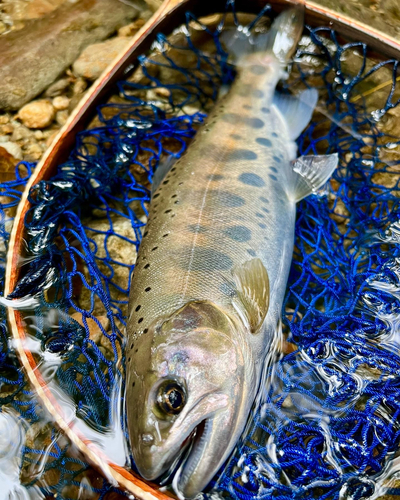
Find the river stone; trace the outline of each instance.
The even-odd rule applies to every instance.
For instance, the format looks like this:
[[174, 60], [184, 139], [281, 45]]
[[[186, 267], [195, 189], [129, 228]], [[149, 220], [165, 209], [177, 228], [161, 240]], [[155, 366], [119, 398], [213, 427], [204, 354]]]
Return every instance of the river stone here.
[[76, 75], [91, 80], [97, 79], [101, 74], [126, 46], [130, 39], [126, 37], [116, 37], [101, 43], [96, 43], [85, 48], [73, 65], [73, 70]]
[[22, 122], [25, 126], [31, 129], [42, 129], [50, 125], [53, 120], [55, 115], [55, 111], [53, 106], [51, 102], [45, 99], [41, 99], [39, 100], [33, 101], [27, 104], [21, 108], [18, 114], [18, 117]]
[[61, 75], [63, 71], [71, 65], [86, 46], [104, 39], [120, 27], [137, 17], [138, 9], [130, 4], [114, 0], [81, 0], [77, 3], [67, 2], [51, 13], [39, 19], [32, 20], [21, 30], [5, 34], [0, 39], [0, 66], [1, 70], [0, 89], [0, 109], [18, 109], [42, 92]]

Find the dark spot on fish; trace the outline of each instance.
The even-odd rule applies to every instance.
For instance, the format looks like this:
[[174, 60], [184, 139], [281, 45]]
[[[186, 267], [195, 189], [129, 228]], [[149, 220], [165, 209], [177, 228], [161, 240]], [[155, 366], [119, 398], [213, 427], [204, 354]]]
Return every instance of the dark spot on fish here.
[[224, 230], [224, 234], [231, 239], [235, 241], [241, 242], [245, 242], [250, 240], [251, 238], [251, 230], [244, 226], [236, 225], [237, 226], [232, 226], [228, 227]]
[[258, 199], [264, 203], [269, 203], [269, 200], [262, 196]]
[[256, 257], [256, 253], [255, 251], [251, 249], [247, 249], [247, 252], [250, 256], [255, 257]]
[[186, 269], [190, 268], [191, 271], [204, 271], [209, 272], [215, 270], [229, 270], [233, 265], [231, 258], [223, 253], [209, 248], [195, 247], [191, 247], [183, 250], [186, 258], [181, 260], [182, 269]]
[[263, 207], [262, 210], [266, 213], [270, 213], [270, 212], [267, 208]]
[[234, 208], [235, 207], [240, 207], [244, 205], [245, 204], [245, 200], [241, 197], [237, 195], [231, 193], [227, 191], [215, 191], [210, 193], [213, 196], [215, 196], [216, 202], [221, 206]]
[[252, 95], [257, 98], [261, 98], [264, 97], [264, 92], [259, 89], [255, 89], [252, 91]]
[[241, 118], [239, 114], [233, 113], [226, 113], [221, 116], [221, 119], [226, 122], [231, 124], [235, 124], [241, 121]]
[[262, 112], [267, 114], [270, 113], [270, 109], [266, 107], [262, 107], [261, 110]]
[[241, 140], [242, 138], [240, 135], [236, 134], [231, 134], [231, 137], [235, 140]]
[[130, 347], [131, 351], [133, 349], [134, 345], [134, 343], [132, 343]]
[[207, 230], [207, 228], [198, 224], [191, 224], [193, 225], [188, 225], [187, 227], [190, 232], [197, 233], [205, 233]]
[[174, 204], [179, 204], [179, 200], [175, 200], [177, 201], [174, 201]]
[[169, 180], [165, 180], [164, 182], [163, 180], [163, 185], [164, 185], [168, 184]]
[[143, 322], [143, 317], [141, 317], [140, 319], [139, 317], [138, 323], [139, 323]]
[[247, 185], [258, 187], [266, 186], [264, 181], [259, 175], [252, 173], [243, 173], [238, 177], [239, 181]]
[[147, 287], [146, 289], [145, 287], [145, 292], [147, 292], [151, 291], [151, 287]]
[[278, 180], [276, 176], [272, 174], [269, 174], [269, 176], [272, 180], [277, 181]]
[[261, 223], [259, 223], [258, 226], [263, 229], [265, 229], [267, 226], [265, 224]]
[[153, 197], [153, 199], [155, 199], [160, 196], [160, 193], [156, 193]]
[[267, 72], [267, 68], [264, 66], [255, 64], [250, 66], [250, 72], [256, 75], [262, 75], [266, 73]]
[[175, 194], [171, 196], [172, 199], [177, 197], [177, 194]]
[[256, 216], [260, 218], [265, 218], [264, 214], [258, 213], [259, 212], [255, 213]]
[[281, 158], [277, 156], [273, 156], [273, 160], [277, 162], [277, 163], [281, 163]]
[[226, 113], [221, 116], [222, 120], [228, 123], [237, 125], [237, 124], [241, 123], [255, 129], [264, 127], [264, 123], [261, 119], [254, 117], [246, 117], [241, 115], [237, 113]]
[[272, 142], [269, 139], [260, 137], [258, 138], [256, 138], [256, 142], [261, 145], [266, 147], [270, 147], [272, 146]]
[[272, 132], [271, 136], [272, 135], [274, 137], [278, 137], [278, 134], [276, 132]]
[[237, 89], [237, 94], [242, 97], [248, 97], [254, 89], [251, 84], [242, 84], [238, 90]]
[[274, 167], [269, 167], [270, 170], [276, 173], [279, 171]]
[[165, 233], [163, 236], [163, 238], [167, 237], [169, 234], [170, 233]]
[[261, 119], [257, 118], [247, 118], [243, 121], [245, 121], [245, 124], [251, 127], [256, 129], [261, 128], [264, 126], [264, 122]]
[[148, 269], [150, 267], [150, 263], [147, 263], [144, 267], [144, 269]]
[[140, 310], [141, 306], [142, 305], [138, 305], [135, 309], [136, 313], [137, 312]]
[[250, 150], [246, 149], [234, 149], [234, 150], [230, 152], [227, 158], [227, 161], [232, 162], [232, 161], [249, 160], [254, 160], [258, 157], [256, 153]]
[[[218, 181], [224, 179], [224, 176], [219, 174], [212, 174], [208, 176], [207, 179], [213, 181]], [[236, 136], [239, 137], [241, 136]]]
[[171, 212], [173, 210], [169, 209], [167, 211], [166, 209], [164, 213], [166, 214]]
[[222, 293], [230, 297], [234, 297], [236, 294], [236, 290], [234, 286], [232, 284], [228, 283], [222, 283], [219, 288]]
[[132, 387], [135, 387], [135, 382], [133, 382], [132, 385]]
[[145, 328], [143, 331], [144, 334], [148, 333], [148, 328]]
[[158, 247], [153, 247], [151, 251], [154, 251], [158, 249]]

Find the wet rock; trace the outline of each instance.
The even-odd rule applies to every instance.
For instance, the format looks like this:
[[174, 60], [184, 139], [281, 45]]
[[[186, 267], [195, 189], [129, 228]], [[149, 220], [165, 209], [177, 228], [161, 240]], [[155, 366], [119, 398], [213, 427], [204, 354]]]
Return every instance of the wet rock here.
[[75, 82], [73, 87], [73, 91], [74, 95], [82, 94], [86, 89], [88, 84], [87, 83], [83, 78], [78, 78]]
[[116, 37], [101, 43], [91, 45], [86, 48], [75, 62], [73, 65], [73, 70], [76, 75], [92, 80], [97, 79], [101, 74], [126, 46], [130, 39], [125, 37]]
[[103, 39], [108, 36], [116, 29], [137, 17], [138, 9], [122, 2], [113, 0], [81, 0], [75, 3], [67, 2], [51, 13], [39, 19], [32, 20], [22, 31], [6, 33], [0, 39], [0, 64], [2, 75], [0, 82], [0, 109], [17, 109], [24, 105], [44, 90], [69, 66], [75, 61], [81, 51], [88, 45]]
[[18, 160], [21, 160], [23, 156], [22, 151], [19, 145], [15, 143], [10, 141], [5, 141], [7, 142], [0, 142], [0, 150], [3, 149], [8, 152], [11, 156]]
[[[3, 147], [0, 147], [0, 182], [4, 182], [16, 179], [15, 178], [15, 166], [19, 161], [12, 155]], [[1, 146], [3, 146], [3, 142]]]
[[[95, 319], [97, 319], [101, 326], [102, 326], [103, 330], [99, 326], [97, 322], [91, 318], [86, 318], [86, 322], [89, 330], [89, 338], [97, 344], [100, 344], [102, 338], [104, 334], [102, 330], [106, 331], [110, 328], [110, 322], [107, 316], [99, 316]], [[81, 313], [76, 312], [70, 316], [82, 326], [84, 327], [84, 322]]]
[[55, 115], [55, 111], [53, 106], [51, 102], [47, 100], [42, 99], [42, 100], [33, 101], [21, 108], [18, 114], [18, 117], [22, 122], [25, 126], [31, 129], [40, 129], [45, 128], [51, 124], [53, 120]]
[[52, 102], [54, 108], [58, 111], [68, 109], [70, 101], [68, 97], [64, 96], [58, 96], [54, 98]]
[[14, 129], [13, 125], [9, 123], [0, 126], [0, 134], [5, 134], [5, 135], [13, 133]]

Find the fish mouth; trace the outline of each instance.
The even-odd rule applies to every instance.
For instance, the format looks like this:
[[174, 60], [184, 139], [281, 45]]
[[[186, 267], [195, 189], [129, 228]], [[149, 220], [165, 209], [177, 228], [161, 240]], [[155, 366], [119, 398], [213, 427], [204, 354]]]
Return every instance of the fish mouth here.
[[197, 425], [186, 439], [182, 443], [179, 464], [173, 479], [172, 485], [179, 499], [181, 500], [194, 497], [208, 484], [209, 480], [203, 481], [204, 485], [201, 486], [199, 490], [192, 493], [188, 491], [186, 486], [190, 480], [194, 472], [204, 455], [211, 432], [213, 418], [205, 418]]

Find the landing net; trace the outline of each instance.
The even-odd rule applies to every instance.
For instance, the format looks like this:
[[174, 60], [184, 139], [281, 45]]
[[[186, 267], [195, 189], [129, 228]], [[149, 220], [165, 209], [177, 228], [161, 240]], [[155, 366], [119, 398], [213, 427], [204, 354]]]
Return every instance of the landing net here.
[[[364, 43], [341, 44], [331, 29], [306, 27], [284, 92], [313, 87], [320, 91], [319, 105], [311, 124], [298, 140], [300, 154], [339, 152], [340, 164], [328, 186], [298, 204], [294, 256], [284, 305], [281, 353], [271, 365], [263, 389], [263, 395], [245, 437], [224, 470], [218, 473], [207, 499], [217, 492], [235, 499], [311, 499], [367, 498], [373, 494], [376, 482], [395, 455], [400, 445], [400, 367], [398, 323], [400, 316], [400, 140], [400, 117], [397, 61], [377, 62], [367, 58]], [[220, 86], [230, 83], [235, 76], [219, 38], [225, 22], [240, 24], [229, 1], [226, 16], [215, 26], [210, 18], [204, 25], [188, 13], [186, 25], [168, 38], [159, 34], [151, 55], [139, 57], [139, 69], [118, 85], [118, 96], [100, 108], [90, 129], [78, 135], [74, 151], [52, 179], [34, 186], [30, 194], [31, 208], [26, 217], [27, 253], [24, 259], [25, 276], [9, 298], [36, 295], [41, 305], [26, 319], [28, 332], [43, 351], [58, 361], [52, 376], [76, 406], [76, 415], [95, 429], [105, 429], [113, 419], [112, 389], [124, 370], [123, 346], [130, 278], [148, 213], [151, 181], [160, 159], [170, 155], [181, 156], [218, 96]], [[110, 498], [117, 491], [87, 465], [45, 414], [26, 381], [9, 338], [5, 309], [1, 307], [0, 366], [2, 415], [10, 415], [26, 429], [21, 450], [21, 482], [28, 490], [75, 500], [85, 490], [90, 498]], [[25, 164], [16, 168], [16, 179], [0, 184], [2, 198], [0, 228], [3, 263], [5, 258], [13, 209], [34, 165]], [[263, 32], [266, 22], [260, 16], [249, 28]], [[388, 494], [400, 493], [391, 485]], [[4, 267], [0, 279], [4, 287]]]

